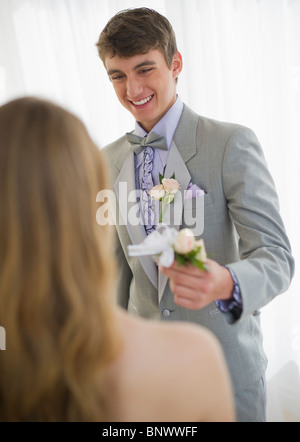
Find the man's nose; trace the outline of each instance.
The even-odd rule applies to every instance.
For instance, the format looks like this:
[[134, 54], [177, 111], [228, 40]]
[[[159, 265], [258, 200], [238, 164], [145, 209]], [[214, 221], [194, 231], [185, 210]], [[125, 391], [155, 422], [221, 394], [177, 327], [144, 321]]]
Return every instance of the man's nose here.
[[140, 95], [143, 89], [143, 87], [140, 81], [136, 78], [128, 78], [127, 81], [127, 96], [132, 99], [139, 98], [141, 98]]

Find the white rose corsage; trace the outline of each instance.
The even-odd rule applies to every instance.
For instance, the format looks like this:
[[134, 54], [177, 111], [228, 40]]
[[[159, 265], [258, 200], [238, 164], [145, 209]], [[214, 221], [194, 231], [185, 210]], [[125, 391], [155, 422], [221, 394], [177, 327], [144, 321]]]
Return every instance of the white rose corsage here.
[[179, 231], [164, 224], [159, 224], [157, 230], [148, 235], [143, 242], [137, 245], [132, 245], [128, 246], [128, 252], [129, 256], [141, 256], [152, 255], [157, 264], [164, 267], [170, 267], [175, 259], [181, 266], [190, 263], [202, 270], [208, 270], [206, 263], [207, 257], [203, 239], [196, 240], [191, 229], [185, 228]]

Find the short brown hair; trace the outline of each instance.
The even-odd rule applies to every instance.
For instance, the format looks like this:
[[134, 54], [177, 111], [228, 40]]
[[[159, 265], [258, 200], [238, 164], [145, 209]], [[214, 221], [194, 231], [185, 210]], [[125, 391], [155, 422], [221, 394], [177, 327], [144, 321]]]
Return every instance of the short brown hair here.
[[127, 9], [119, 12], [113, 17], [109, 21], [101, 33], [96, 44], [100, 58], [104, 64], [107, 56], [113, 57], [116, 55], [123, 58], [128, 58], [134, 55], [144, 54], [154, 49], [158, 49], [163, 54], [169, 68], [171, 68], [173, 57], [177, 51], [177, 45], [174, 31], [169, 21], [155, 10], [147, 8], [138, 8], [134, 9]]

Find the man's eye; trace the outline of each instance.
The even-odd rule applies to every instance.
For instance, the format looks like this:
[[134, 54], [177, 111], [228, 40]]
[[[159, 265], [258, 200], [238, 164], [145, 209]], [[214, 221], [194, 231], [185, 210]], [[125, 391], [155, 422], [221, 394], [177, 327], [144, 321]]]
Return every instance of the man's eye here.
[[142, 69], [140, 72], [140, 74], [146, 74], [153, 70], [153, 68], [144, 68], [146, 69]]
[[110, 77], [111, 81], [116, 81], [120, 80], [124, 78], [124, 75], [120, 74], [116, 75], [114, 75]]

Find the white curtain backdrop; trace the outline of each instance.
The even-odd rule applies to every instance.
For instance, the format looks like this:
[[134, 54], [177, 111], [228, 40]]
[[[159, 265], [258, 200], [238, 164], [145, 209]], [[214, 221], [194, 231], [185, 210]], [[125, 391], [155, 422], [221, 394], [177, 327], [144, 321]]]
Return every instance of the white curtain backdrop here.
[[[96, 143], [101, 147], [132, 129], [134, 123], [131, 116], [118, 102], [97, 53], [95, 44], [102, 29], [110, 17], [120, 10], [133, 7], [147, 6], [157, 10], [169, 18], [176, 32], [179, 49], [183, 56], [184, 68], [178, 82], [178, 91], [182, 99], [198, 113], [217, 119], [236, 122], [251, 127], [260, 139], [279, 194], [282, 215], [292, 244], [296, 265], [300, 260], [299, 236], [300, 198], [300, 0], [74, 0], [0, 0], [0, 104], [18, 96], [31, 94], [52, 99], [80, 116], [84, 121]], [[269, 363], [267, 375], [268, 397], [268, 420], [284, 422], [300, 421], [300, 283], [297, 270], [291, 288], [262, 310], [261, 318]]]

